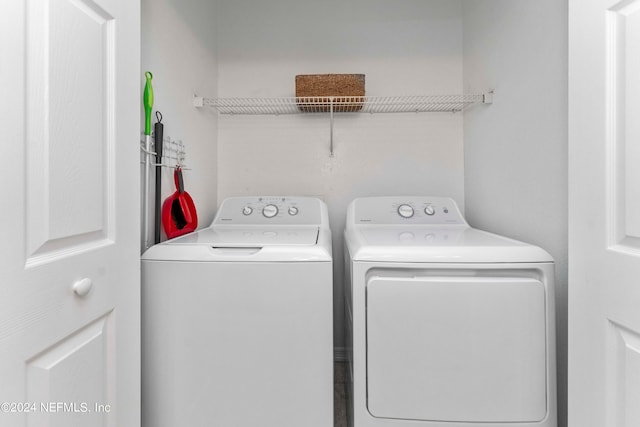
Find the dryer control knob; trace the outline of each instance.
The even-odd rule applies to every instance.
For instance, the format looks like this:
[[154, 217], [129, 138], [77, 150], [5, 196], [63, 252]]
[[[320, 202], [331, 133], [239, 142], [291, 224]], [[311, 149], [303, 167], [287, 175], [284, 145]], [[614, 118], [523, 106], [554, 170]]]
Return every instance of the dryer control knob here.
[[411, 206], [406, 204], [403, 204], [398, 207], [397, 211], [400, 216], [404, 218], [411, 218], [414, 214], [414, 210]]
[[299, 213], [299, 209], [296, 207], [294, 206], [290, 206], [288, 210], [289, 215], [294, 216], [298, 214]]
[[276, 205], [270, 204], [268, 205], [267, 205], [263, 208], [262, 213], [266, 218], [271, 218], [275, 217], [278, 213], [278, 209]]
[[425, 214], [431, 216], [435, 214], [435, 208], [433, 206], [429, 205], [430, 206], [426, 206], [424, 210]]
[[251, 214], [253, 211], [253, 209], [249, 206], [245, 206], [242, 210], [243, 215], [247, 216]]

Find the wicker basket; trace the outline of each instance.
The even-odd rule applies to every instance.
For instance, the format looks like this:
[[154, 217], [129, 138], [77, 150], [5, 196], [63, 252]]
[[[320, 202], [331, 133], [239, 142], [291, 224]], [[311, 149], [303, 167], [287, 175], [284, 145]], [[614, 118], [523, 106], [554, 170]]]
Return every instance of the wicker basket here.
[[362, 98], [365, 94], [365, 74], [320, 74], [316, 75], [296, 75], [296, 97], [307, 98], [303, 100], [297, 99], [298, 107], [301, 111], [314, 112], [326, 112], [330, 110], [330, 106], [322, 104], [328, 104], [330, 100], [329, 97], [334, 97], [334, 112], [352, 112], [361, 110], [363, 106]]

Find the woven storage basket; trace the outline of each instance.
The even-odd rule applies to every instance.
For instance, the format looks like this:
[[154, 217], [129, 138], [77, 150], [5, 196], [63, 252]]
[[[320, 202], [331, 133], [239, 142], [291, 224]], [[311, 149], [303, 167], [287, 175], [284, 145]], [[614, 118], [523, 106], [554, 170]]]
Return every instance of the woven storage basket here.
[[330, 110], [329, 105], [316, 105], [319, 103], [329, 103], [329, 97], [334, 97], [334, 112], [352, 112], [361, 110], [363, 106], [362, 98], [365, 94], [365, 74], [318, 74], [316, 75], [296, 75], [296, 97], [302, 97], [307, 98], [312, 97], [315, 99], [297, 100], [298, 107], [301, 111], [314, 112], [326, 112]]

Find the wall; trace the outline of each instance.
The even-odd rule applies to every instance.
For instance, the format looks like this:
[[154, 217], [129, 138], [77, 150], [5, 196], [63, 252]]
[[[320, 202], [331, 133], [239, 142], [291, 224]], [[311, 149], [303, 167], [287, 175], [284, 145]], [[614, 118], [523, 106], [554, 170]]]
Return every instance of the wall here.
[[[194, 109], [193, 104], [193, 94], [215, 97], [217, 88], [216, 36], [215, 20], [216, 16], [216, 3], [208, 0], [142, 0], [142, 71], [152, 71], [155, 97], [153, 122], [155, 122], [155, 111], [160, 110], [164, 116], [165, 135], [177, 140], [182, 140], [186, 146], [186, 166], [192, 170], [184, 170], [185, 187], [194, 200], [199, 216], [199, 228], [209, 226], [215, 213], [217, 198], [217, 115], [209, 109]], [[173, 169], [163, 167], [162, 201], [176, 190], [173, 181]], [[150, 238], [153, 243], [153, 172], [151, 178]], [[144, 127], [144, 112], [140, 92], [142, 122]], [[144, 86], [144, 77], [141, 76], [141, 90]]]
[[[267, 2], [252, 0], [221, 0], [219, 28], [219, 96], [224, 97], [295, 96], [294, 76], [298, 74], [334, 73], [365, 73], [367, 95], [415, 95], [460, 93], [462, 89], [462, 46], [461, 1], [443, 0], [369, 0], [306, 2], [295, 0], [275, 0]], [[335, 347], [343, 347], [343, 266], [342, 235], [347, 204], [358, 196], [407, 194], [452, 196], [463, 207], [462, 114], [414, 114], [376, 115], [338, 114], [335, 124], [335, 157], [329, 157], [329, 123], [327, 115], [283, 116], [223, 116], [219, 117], [218, 186], [219, 200], [234, 195], [312, 195], [321, 197], [328, 204], [332, 230], [335, 268], [334, 287]]]
[[558, 405], [560, 426], [566, 426], [567, 323], [567, 5], [565, 1], [474, 0], [464, 2], [464, 86], [466, 91], [483, 90], [488, 87], [496, 89], [492, 107], [470, 110], [465, 115], [464, 132], [466, 216], [471, 225], [539, 245], [549, 251], [556, 260], [556, 282], [558, 369]]

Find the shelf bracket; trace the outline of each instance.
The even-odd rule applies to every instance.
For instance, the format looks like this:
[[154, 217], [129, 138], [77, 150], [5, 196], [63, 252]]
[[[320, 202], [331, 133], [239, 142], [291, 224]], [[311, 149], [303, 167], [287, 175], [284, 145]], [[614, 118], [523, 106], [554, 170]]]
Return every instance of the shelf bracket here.
[[330, 104], [330, 157], [334, 157], [334, 99], [335, 98], [331, 97], [329, 98]]

